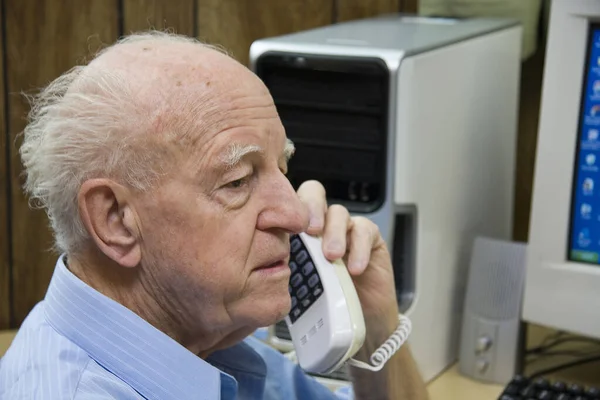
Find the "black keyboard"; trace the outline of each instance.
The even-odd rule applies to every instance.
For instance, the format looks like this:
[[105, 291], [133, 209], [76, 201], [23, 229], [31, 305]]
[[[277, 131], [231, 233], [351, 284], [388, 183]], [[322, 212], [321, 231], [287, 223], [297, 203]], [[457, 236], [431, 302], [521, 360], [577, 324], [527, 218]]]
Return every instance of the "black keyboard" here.
[[530, 379], [523, 376], [517, 375], [506, 386], [503, 392], [497, 400], [593, 400], [600, 399], [600, 389], [593, 387], [585, 387], [575, 384], [559, 381], [551, 381], [542, 377], [534, 379]]

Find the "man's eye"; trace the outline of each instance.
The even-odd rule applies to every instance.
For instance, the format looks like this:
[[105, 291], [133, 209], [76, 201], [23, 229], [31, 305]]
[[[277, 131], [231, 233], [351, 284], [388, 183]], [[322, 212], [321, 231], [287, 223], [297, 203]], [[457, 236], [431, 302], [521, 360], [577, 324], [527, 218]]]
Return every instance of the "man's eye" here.
[[227, 187], [236, 189], [239, 188], [246, 186], [248, 182], [248, 177], [243, 177], [245, 178], [241, 178], [228, 183], [226, 186]]

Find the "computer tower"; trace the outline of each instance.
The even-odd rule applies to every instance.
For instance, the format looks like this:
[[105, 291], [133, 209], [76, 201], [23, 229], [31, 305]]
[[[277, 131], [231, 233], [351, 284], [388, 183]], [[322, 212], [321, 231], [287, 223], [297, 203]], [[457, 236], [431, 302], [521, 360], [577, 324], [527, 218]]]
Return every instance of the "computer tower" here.
[[[345, 205], [353, 215], [365, 215], [377, 224], [392, 254], [399, 307], [414, 323], [409, 343], [424, 378], [430, 380], [456, 361], [470, 251], [475, 236], [511, 239], [512, 226], [516, 136], [522, 28], [516, 21], [500, 19], [452, 19], [386, 15], [374, 18], [352, 21], [282, 36], [257, 40], [250, 46], [250, 66], [269, 88], [288, 136], [295, 143], [297, 150], [289, 166], [289, 177], [295, 187], [307, 179], [317, 179], [326, 186], [329, 202]], [[270, 328], [269, 343], [283, 351], [293, 349], [284, 322]]]

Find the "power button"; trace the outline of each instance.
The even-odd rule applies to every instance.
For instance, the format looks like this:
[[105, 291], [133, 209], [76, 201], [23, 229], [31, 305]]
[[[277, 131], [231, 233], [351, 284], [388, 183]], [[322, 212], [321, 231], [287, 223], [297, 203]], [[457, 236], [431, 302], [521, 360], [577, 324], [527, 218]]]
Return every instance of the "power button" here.
[[486, 351], [489, 350], [492, 345], [492, 341], [490, 337], [488, 336], [482, 336], [477, 339], [476, 346], [476, 351], [477, 353], [481, 353]]

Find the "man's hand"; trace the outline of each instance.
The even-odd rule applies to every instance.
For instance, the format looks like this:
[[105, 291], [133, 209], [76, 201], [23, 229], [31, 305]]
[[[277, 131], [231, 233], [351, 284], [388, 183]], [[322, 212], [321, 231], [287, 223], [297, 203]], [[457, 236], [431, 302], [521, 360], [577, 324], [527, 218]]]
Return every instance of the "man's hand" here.
[[[307, 205], [310, 215], [308, 234], [323, 237], [323, 253], [328, 260], [343, 259], [354, 282], [362, 306], [367, 332], [365, 343], [355, 357], [367, 362], [375, 350], [386, 341], [398, 326], [398, 310], [393, 271], [390, 254], [376, 224], [364, 217], [351, 217], [347, 209], [339, 205], [328, 206], [324, 187], [318, 181], [306, 181], [298, 188], [298, 196]], [[387, 363], [381, 371], [373, 372], [351, 368], [356, 399], [406, 399], [415, 400], [428, 399], [423, 383], [408, 349], [406, 343]]]
[[318, 181], [307, 181], [301, 185], [298, 191], [299, 196], [309, 209], [311, 218], [307, 234], [323, 237], [323, 250], [325, 257], [330, 260], [343, 259], [352, 277], [362, 306], [365, 319], [391, 317], [396, 325], [398, 312], [392, 264], [386, 244], [380, 233], [376, 224], [364, 217], [351, 217], [347, 209], [340, 205], [327, 205], [324, 188]]

